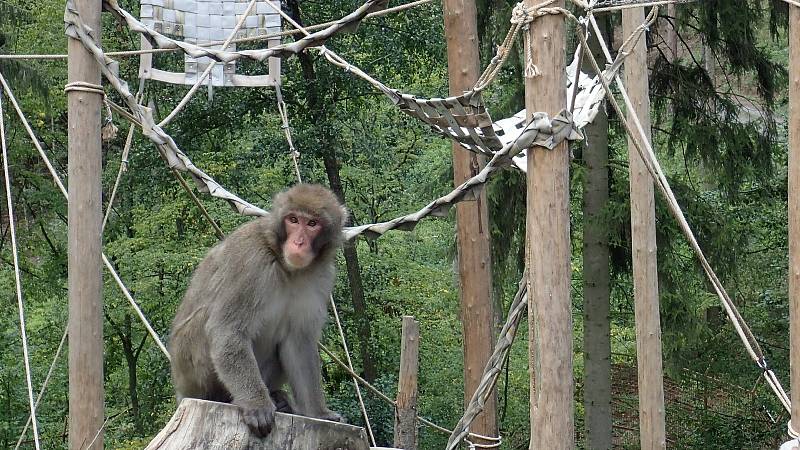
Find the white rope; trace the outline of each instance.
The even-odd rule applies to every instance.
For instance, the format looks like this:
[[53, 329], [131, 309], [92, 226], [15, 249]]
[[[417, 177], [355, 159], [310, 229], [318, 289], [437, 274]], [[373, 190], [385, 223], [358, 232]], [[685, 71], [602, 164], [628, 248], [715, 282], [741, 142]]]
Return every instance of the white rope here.
[[[343, 58], [325, 46], [326, 45], [322, 45], [317, 48], [322, 56], [335, 65], [341, 67], [347, 72], [351, 72], [360, 77], [385, 93], [391, 92], [391, 89], [382, 83], [348, 62]], [[278, 13], [295, 28], [307, 36], [311, 33], [282, 10], [281, 8], [277, 6], [270, 0], [266, 0], [266, 4]]]
[[[179, 103], [166, 118], [165, 118], [157, 125], [162, 128], [168, 124], [183, 108], [190, 100], [199, 87], [205, 80], [216, 65], [218, 61], [212, 60], [203, 73], [199, 76], [197, 80], [191, 88]], [[225, 50], [231, 43], [233, 39], [245, 22], [245, 21], [250, 14], [257, 0], [250, 0], [246, 10], [241, 16], [238, 22], [223, 44], [220, 50]], [[209, 81], [209, 86], [211, 86], [210, 79]]]
[[[53, 167], [47, 155], [44, 151], [38, 139], [33, 131], [1, 72], [0, 75], [0, 83], [7, 94], [34, 145], [45, 163], [54, 181], [61, 191], [65, 199], [68, 200], [68, 193], [59, 176]], [[158, 346], [168, 359], [170, 359], [169, 354], [158, 334], [153, 329], [112, 265], [104, 253], [100, 254], [107, 269], [111, 274], [118, 286], [137, 314]]]
[[[120, 159], [120, 165], [107, 205], [101, 228], [104, 231], [110, 214], [123, 173], [127, 171], [128, 167], [128, 160], [129, 152], [132, 142], [133, 135], [135, 127], [135, 124], [132, 120], [130, 126], [124, 147]], [[137, 103], [140, 101], [144, 91], [145, 79], [141, 78], [140, 80], [139, 89], [136, 96]], [[108, 101], [105, 103], [109, 109], [112, 102]]]
[[149, 333], [152, 337], [159, 348], [169, 361], [171, 361], [170, 354], [158, 335], [152, 327], [148, 320], [130, 293], [104, 253], [101, 253], [102, 259], [117, 284], [120, 288], [123, 294], [128, 301], [130, 305], [134, 310]]
[[2, 150], [3, 168], [4, 174], [9, 226], [10, 231], [15, 280], [15, 287], [18, 307], [20, 330], [23, 352], [27, 388], [29, 400], [30, 414], [32, 419], [35, 448], [40, 449], [39, 435], [36, 414], [36, 406], [34, 400], [31, 376], [30, 360], [29, 349], [28, 349], [21, 281], [13, 206], [11, 188], [11, 180], [9, 172], [8, 155], [6, 145], [6, 139], [4, 121], [3, 104], [2, 102], [3, 92], [0, 88], [0, 146]]
[[[346, 340], [341, 322], [339, 317], [337, 308], [332, 294], [330, 297], [330, 301], [340, 337], [347, 361], [348, 367], [350, 370], [354, 372], [354, 368]], [[370, 422], [363, 399], [360, 387], [356, 378], [352, 378], [353, 382], [358, 399], [360, 408], [365, 422], [372, 446], [376, 446], [376, 443]]]
[[[37, 409], [43, 397], [63, 348], [63, 346], [66, 341], [68, 333], [68, 327], [65, 327], [63, 334], [45, 378], [43, 382], [35, 403]], [[18, 450], [32, 421], [32, 416], [29, 415], [26, 423], [19, 437], [14, 450]]]
[[[635, 0], [632, 2], [621, 2], [606, 6], [600, 6], [590, 10], [595, 13], [607, 12], [611, 12], [626, 9], [645, 7], [649, 7], [673, 4], [691, 3], [697, 0], [655, 0], [647, 1]], [[613, 2], [603, 2], [601, 4], [607, 4]], [[783, 0], [791, 2], [796, 0]]]
[[[145, 54], [167, 53], [183, 51], [179, 48], [152, 48], [154, 49], [142, 50], [116, 51], [104, 53], [110, 57], [124, 57], [139, 56]], [[364, 19], [379, 17], [402, 11], [433, 2], [435, 0], [419, 0], [378, 11], [367, 14]], [[68, 54], [0, 54], [0, 60], [6, 59], [13, 60], [37, 59], [46, 60], [67, 60]], [[230, 42], [234, 44], [256, 42], [303, 33], [301, 30], [290, 30], [250, 37], [234, 39]], [[330, 26], [336, 23], [336, 20], [308, 26], [304, 28], [309, 31], [316, 31]], [[225, 41], [209, 41], [211, 42], [198, 43], [196, 47], [210, 47], [223, 44]], [[576, 2], [579, 0], [571, 0]]]
[[791, 419], [787, 422], [787, 433], [791, 438], [796, 439], [800, 439], [800, 433], [797, 432], [794, 428]]
[[292, 158], [296, 176], [298, 181], [302, 183], [302, 179], [299, 167], [300, 152], [294, 147], [288, 115], [287, 106], [283, 99], [281, 87], [279, 83], [275, 85], [276, 92], [277, 106], [282, 123], [282, 127], [289, 149]]
[[95, 93], [100, 95], [105, 96], [105, 93], [101, 85], [80, 81], [77, 81], [66, 84], [63, 92], [68, 93], [72, 91], [77, 91], [91, 93]]

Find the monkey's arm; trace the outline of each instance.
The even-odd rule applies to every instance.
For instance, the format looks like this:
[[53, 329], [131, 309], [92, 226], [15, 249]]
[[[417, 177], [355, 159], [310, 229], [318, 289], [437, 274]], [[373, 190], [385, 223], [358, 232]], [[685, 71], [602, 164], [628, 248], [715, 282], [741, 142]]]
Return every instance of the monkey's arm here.
[[250, 337], [240, 331], [218, 329], [211, 333], [210, 352], [213, 365], [219, 379], [231, 395], [232, 403], [242, 408], [245, 422], [254, 433], [263, 437], [270, 432], [274, 424], [275, 405], [270, 397], [267, 387], [262, 379], [254, 353]]

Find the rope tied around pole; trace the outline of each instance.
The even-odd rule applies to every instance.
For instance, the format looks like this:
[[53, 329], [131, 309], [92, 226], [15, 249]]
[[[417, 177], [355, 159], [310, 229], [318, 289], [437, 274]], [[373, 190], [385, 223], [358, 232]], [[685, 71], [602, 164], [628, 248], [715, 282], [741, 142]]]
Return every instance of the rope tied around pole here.
[[798, 431], [794, 429], [791, 419], [787, 422], [787, 432], [790, 437], [794, 439], [800, 440], [800, 433], [798, 433]]
[[72, 82], [65, 85], [64, 92], [67, 93], [76, 91], [83, 92], [94, 93], [105, 96], [105, 92], [102, 86], [95, 84], [87, 82], [79, 81], [75, 81], [77, 82]]
[[[521, 29], [526, 37], [526, 42], [524, 46], [525, 58], [524, 78], [533, 78], [537, 76], [541, 73], [538, 67], [533, 63], [533, 44], [532, 33], [530, 33], [532, 22], [537, 17], [536, 13], [540, 6], [528, 7], [521, 2], [513, 7], [510, 23], [517, 25], [522, 25]], [[552, 0], [550, 0], [543, 5], [552, 3]]]
[[548, 15], [563, 15], [570, 18], [572, 14], [567, 10], [560, 7], [550, 7], [556, 0], [547, 0], [542, 3], [531, 7], [521, 2], [517, 3], [512, 10], [510, 21], [512, 25], [502, 43], [497, 48], [495, 56], [476, 82], [472, 90], [477, 91], [484, 90], [496, 77], [508, 56], [516, 38], [520, 31], [526, 32], [526, 45], [524, 45], [525, 61], [524, 77], [531, 78], [539, 75], [540, 71], [533, 61], [533, 41], [531, 33], [527, 33], [535, 19]]

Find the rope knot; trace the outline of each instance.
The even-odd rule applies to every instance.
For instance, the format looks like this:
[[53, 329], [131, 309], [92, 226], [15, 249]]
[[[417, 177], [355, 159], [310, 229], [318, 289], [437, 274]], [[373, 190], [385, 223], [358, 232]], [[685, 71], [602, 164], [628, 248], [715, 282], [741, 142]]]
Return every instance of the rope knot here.
[[528, 7], [521, 2], [515, 5], [512, 11], [510, 22], [513, 24], [528, 24], [534, 20], [536, 16], [535, 12], [539, 8], [533, 7]]

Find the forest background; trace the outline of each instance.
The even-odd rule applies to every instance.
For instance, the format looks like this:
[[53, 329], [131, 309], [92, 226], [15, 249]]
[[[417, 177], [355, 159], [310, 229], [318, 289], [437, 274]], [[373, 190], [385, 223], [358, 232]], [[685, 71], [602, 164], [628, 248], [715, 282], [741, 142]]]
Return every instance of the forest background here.
[[[671, 18], [663, 7], [658, 27], [674, 22], [678, 32], [678, 58], [665, 57], [656, 27], [648, 38], [654, 144], [678, 198], [711, 261], [753, 330], [779, 378], [788, 384], [787, 217], [787, 5], [779, 1], [744, 0], [739, 2], [703, 1], [679, 5]], [[383, 221], [416, 210], [452, 188], [451, 144], [403, 114], [367, 83], [329, 64], [314, 51], [283, 61], [283, 92], [304, 180], [325, 183], [345, 197], [355, 225]], [[445, 219], [426, 219], [412, 232], [394, 231], [376, 240], [361, 239], [342, 256], [335, 294], [358, 373], [392, 397], [397, 388], [401, 315], [413, 315], [421, 324], [419, 413], [442, 426], [454, 426], [463, 409], [463, 373], [453, 213]], [[658, 262], [669, 446], [676, 448], [772, 448], [785, 439], [786, 416], [743, 349], [671, 216], [660, 199], [657, 203]], [[217, 239], [213, 229], [178, 185], [150, 142], [135, 132], [127, 167], [104, 234], [104, 249], [159, 334], [164, 337], [194, 267]], [[619, 118], [608, 115], [608, 199], [599, 221], [609, 241], [610, 335], [613, 374], [603, 386], [584, 385], [584, 316], [593, 314], [583, 296], [584, 206], [592, 191], [586, 187], [585, 143], [572, 144], [571, 185], [572, 292], [575, 357], [576, 443], [585, 445], [583, 396], [586, 389], [611, 389], [614, 448], [638, 448], [635, 351], [626, 142]], [[268, 209], [271, 195], [295, 182], [273, 88], [215, 89], [213, 99], [198, 94], [166, 129], [196, 165], [241, 197]], [[48, 371], [66, 325], [66, 206], [18, 119], [6, 108], [5, 119], [34, 385], [37, 391]], [[106, 448], [141, 448], [166, 422], [175, 408], [168, 363], [106, 274], [105, 299]], [[356, 33], [335, 36], [328, 46], [387, 85], [425, 98], [447, 95], [447, 70], [441, 5], [436, 2], [363, 23]], [[59, 172], [65, 179], [67, 159], [66, 61], [0, 59], [0, 67]], [[0, 448], [14, 448], [28, 412], [9, 232], [9, 216], [3, 201], [0, 230]], [[500, 325], [523, 271], [525, 178], [511, 169], [494, 177], [488, 186], [493, 251], [494, 297]], [[0, 0], [0, 54], [64, 54], [63, 0]], [[503, 449], [526, 449], [529, 438], [526, 326], [522, 326], [497, 390]], [[45, 448], [65, 447], [68, 378], [63, 351], [37, 414]], [[484, 97], [495, 120], [523, 108], [521, 54], [516, 50]], [[478, 21], [482, 66], [489, 62], [508, 28], [513, 1], [479, 0]], [[362, 422], [348, 374], [323, 355], [325, 384], [330, 404], [358, 425]], [[285, 0], [285, 9], [306, 25], [339, 18], [359, 5], [354, 1]], [[114, 114], [119, 134], [104, 143], [104, 186], [106, 198], [116, 176], [129, 124]], [[368, 393], [365, 401], [380, 444], [391, 443], [393, 409]], [[186, 88], [148, 82], [145, 94], [161, 118], [180, 100]], [[104, 15], [103, 46], [106, 51], [138, 49], [139, 38]], [[221, 202], [201, 197], [206, 207], [226, 233], [245, 221]], [[443, 448], [446, 436], [423, 426], [420, 448]], [[137, 87], [138, 58], [122, 58], [119, 73]], [[621, 42], [619, 12], [602, 16], [615, 46]], [[329, 325], [324, 340], [341, 355], [336, 331]], [[181, 55], [160, 55], [158, 65], [180, 65]], [[137, 13], [138, 1], [120, 0], [121, 7]], [[260, 71], [255, 63], [242, 63], [238, 71]], [[573, 50], [577, 40], [571, 29], [566, 49]], [[34, 448], [30, 432], [21, 448]]]

